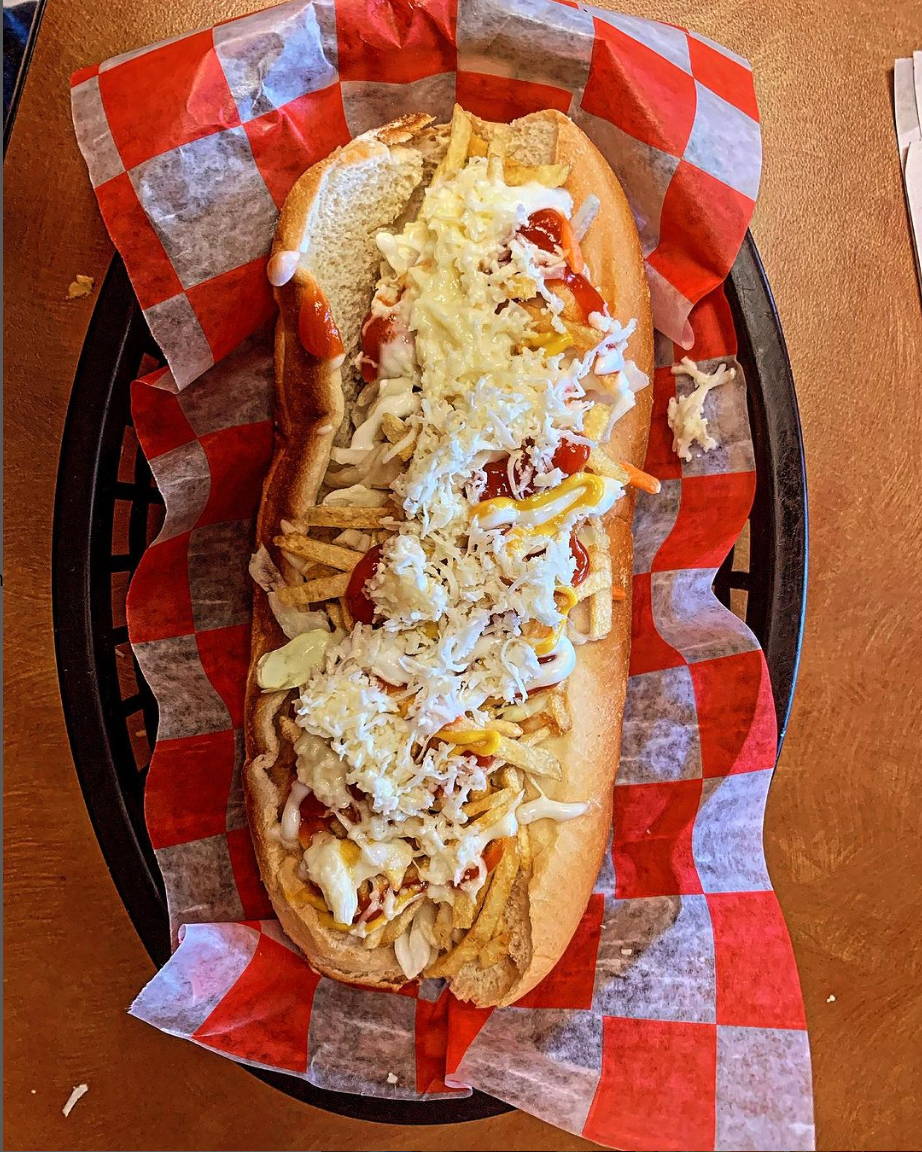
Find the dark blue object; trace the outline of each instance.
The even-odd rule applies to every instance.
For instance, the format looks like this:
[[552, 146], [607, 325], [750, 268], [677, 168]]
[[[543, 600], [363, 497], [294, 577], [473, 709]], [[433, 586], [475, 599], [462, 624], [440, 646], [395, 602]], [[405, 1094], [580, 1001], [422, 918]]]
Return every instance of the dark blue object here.
[[8, 138], [41, 16], [40, 8], [44, 9], [44, 0], [40, 4], [35, 0], [29, 0], [13, 7], [3, 9], [4, 57], [3, 95], [4, 115], [4, 150]]

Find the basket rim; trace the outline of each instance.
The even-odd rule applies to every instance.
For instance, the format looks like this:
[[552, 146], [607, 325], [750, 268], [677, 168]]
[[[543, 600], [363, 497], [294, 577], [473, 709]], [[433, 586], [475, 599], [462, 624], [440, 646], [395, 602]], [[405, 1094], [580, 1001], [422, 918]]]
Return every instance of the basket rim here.
[[[111, 520], [97, 513], [118, 496], [114, 478], [124, 430], [130, 420], [128, 389], [142, 355], [154, 347], [120, 257], [116, 254], [103, 283], [77, 367], [63, 434], [57, 477], [52, 534], [52, 611], [60, 693], [75, 768], [94, 831], [122, 903], [152, 960], [161, 967], [171, 954], [164, 888], [143, 820], [143, 800], [126, 789], [119, 769], [138, 775], [124, 725], [114, 654], [115, 642], [109, 586], [98, 578], [100, 556], [111, 556]], [[759, 436], [766, 467], [757, 468], [751, 548], [765, 559], [762, 578], [767, 590], [750, 625], [761, 640], [775, 697], [779, 755], [789, 719], [798, 670], [805, 618], [808, 553], [808, 510], [804, 448], [793, 376], [777, 309], [754, 240], [749, 232], [725, 284], [740, 346], [737, 354], [746, 372], [753, 437]], [[508, 1104], [476, 1091], [469, 1097], [431, 1101], [388, 1100], [320, 1089], [301, 1079], [259, 1068], [247, 1068], [262, 1081], [302, 1102], [355, 1119], [409, 1125], [453, 1123], [484, 1118], [511, 1110]]]

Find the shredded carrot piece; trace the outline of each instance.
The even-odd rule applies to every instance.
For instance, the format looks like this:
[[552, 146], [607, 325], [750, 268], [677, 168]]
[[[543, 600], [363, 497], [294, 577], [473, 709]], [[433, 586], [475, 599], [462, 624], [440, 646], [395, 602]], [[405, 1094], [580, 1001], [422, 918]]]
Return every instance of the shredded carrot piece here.
[[570, 223], [565, 217], [561, 216], [561, 247], [573, 272], [581, 274], [585, 266], [585, 260]]
[[628, 484], [635, 487], [652, 494], [657, 494], [661, 489], [661, 485], [658, 479], [627, 462], [620, 461], [621, 466], [625, 469], [628, 474]]

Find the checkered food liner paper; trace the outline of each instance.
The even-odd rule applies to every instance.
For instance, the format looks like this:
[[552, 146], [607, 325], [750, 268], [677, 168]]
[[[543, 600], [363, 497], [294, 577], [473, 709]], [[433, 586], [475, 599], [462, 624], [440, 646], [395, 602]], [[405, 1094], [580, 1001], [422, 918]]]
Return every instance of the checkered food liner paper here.
[[[134, 385], [132, 403], [137, 434], [166, 501], [166, 521], [131, 583], [127, 618], [134, 650], [161, 710], [146, 792], [147, 823], [165, 882], [177, 951], [132, 1007], [140, 1018], [239, 1061], [291, 1073], [322, 1087], [398, 1099], [437, 1098], [475, 1087], [602, 1144], [624, 1148], [811, 1148], [812, 1129], [808, 1049], [796, 968], [761, 853], [762, 813], [776, 750], [774, 712], [764, 659], [747, 628], [714, 600], [711, 579], [747, 519], [755, 484], [742, 376], [710, 393], [705, 410], [721, 448], [682, 464], [672, 452], [665, 406], [691, 384], [669, 371], [686, 344], [703, 363], [736, 355], [734, 326], [720, 285], [745, 233], [758, 178], [758, 130], [749, 67], [718, 46], [672, 26], [556, 3], [305, 3], [299, 0], [100, 65], [74, 77], [75, 121], [104, 215], [170, 365]], [[506, 119], [549, 104], [569, 112], [599, 144], [627, 187], [642, 235], [659, 327], [654, 416], [646, 467], [663, 481], [662, 493], [637, 505], [631, 678], [611, 840], [596, 889], [572, 943], [552, 973], [515, 1008], [491, 1012], [460, 1003], [437, 981], [386, 995], [318, 977], [278, 930], [253, 858], [241, 792], [243, 693], [249, 654], [250, 587], [246, 570], [261, 482], [272, 453], [271, 299], [265, 287], [265, 255], [278, 207], [299, 172], [357, 131], [419, 106], [447, 115], [455, 97], [481, 115]]]
[[423, 110], [447, 120], [455, 101], [487, 119], [510, 119], [547, 106], [567, 113], [594, 140], [620, 177], [637, 222], [649, 275], [657, 328], [682, 345], [691, 342], [690, 308], [726, 277], [747, 228], [760, 180], [761, 146], [751, 69], [727, 49], [681, 28], [606, 10], [545, 0], [295, 0], [81, 70], [71, 79], [75, 128], [106, 223], [125, 263], [148, 321], [172, 369], [160, 386], [182, 389], [260, 327], [274, 309], [264, 267], [279, 210], [292, 184], [306, 168], [355, 135], [405, 112]]

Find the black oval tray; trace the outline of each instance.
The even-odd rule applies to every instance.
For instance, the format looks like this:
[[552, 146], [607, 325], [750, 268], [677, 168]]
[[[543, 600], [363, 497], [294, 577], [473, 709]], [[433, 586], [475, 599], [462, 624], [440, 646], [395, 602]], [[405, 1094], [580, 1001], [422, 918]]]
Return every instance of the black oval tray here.
[[[123, 612], [128, 582], [162, 517], [162, 503], [131, 427], [129, 390], [132, 380], [162, 360], [134, 296], [122, 261], [116, 256], [103, 284], [77, 369], [63, 437], [53, 525], [53, 613], [60, 688], [75, 765], [91, 820], [118, 892], [149, 954], [159, 967], [170, 957], [168, 919], [162, 881], [144, 821], [143, 798], [147, 766], [157, 730], [157, 705], [131, 653]], [[802, 637], [807, 572], [807, 507], [803, 446], [794, 386], [779, 320], [755, 245], [748, 235], [728, 280], [728, 294], [739, 337], [738, 357], [746, 373], [757, 473], [756, 493], [750, 520], [748, 570], [735, 570], [731, 553], [715, 578], [714, 591], [729, 607], [733, 590], [746, 598], [745, 617], [765, 651], [775, 698], [780, 750], [791, 705]], [[454, 1123], [509, 1111], [509, 1105], [478, 1092], [465, 1099], [424, 1102], [390, 1101], [322, 1090], [294, 1077], [251, 1068], [254, 1075], [295, 1098], [330, 1111], [365, 1120], [406, 1124]]]

